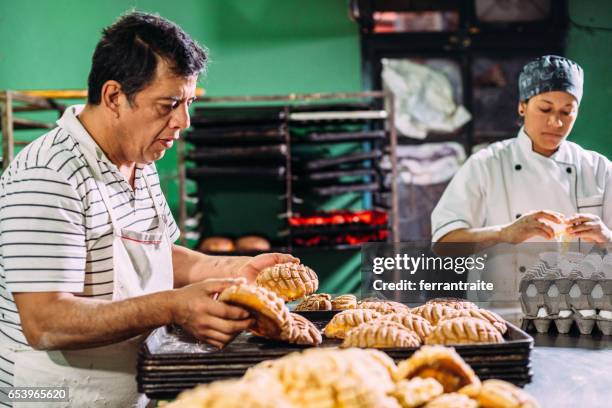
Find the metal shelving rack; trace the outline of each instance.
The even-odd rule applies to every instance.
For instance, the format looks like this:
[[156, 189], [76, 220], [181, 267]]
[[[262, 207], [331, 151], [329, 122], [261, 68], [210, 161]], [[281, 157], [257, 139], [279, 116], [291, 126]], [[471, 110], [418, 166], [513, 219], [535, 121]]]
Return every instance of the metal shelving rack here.
[[[377, 107], [386, 107], [387, 117], [385, 121], [386, 139], [386, 153], [390, 155], [392, 164], [396, 163], [395, 153], [397, 144], [397, 135], [394, 127], [389, 125], [393, 122], [393, 103], [391, 94], [379, 91], [371, 91], [369, 92], [339, 93], [324, 93], [254, 96], [208, 97], [198, 99], [198, 103], [206, 106], [217, 104], [236, 104], [241, 107], [247, 104], [263, 104], [282, 108], [287, 121], [292, 107], [303, 106], [319, 102], [331, 102], [338, 103], [359, 100], [368, 100], [376, 103]], [[178, 146], [179, 162], [179, 226], [181, 230], [183, 239], [186, 235], [187, 205], [188, 198], [186, 184], [187, 175], [186, 166], [186, 155], [185, 142], [181, 139]], [[286, 125], [284, 131], [284, 142], [287, 147], [287, 154], [285, 162], [284, 185], [285, 214], [282, 215], [287, 218], [294, 213], [294, 185], [292, 163], [292, 138]], [[395, 183], [391, 183], [390, 196], [386, 201], [390, 202], [389, 209], [389, 221], [390, 241], [399, 242], [398, 205], [398, 198]], [[291, 237], [291, 229], [288, 225], [287, 247], [273, 248], [275, 250], [290, 251], [294, 249], [309, 250], [333, 249], [337, 250], [348, 249], [357, 249], [359, 246], [345, 245], [336, 245], [329, 247], [293, 247]], [[391, 170], [391, 176], [394, 180], [397, 176], [397, 170], [394, 164]], [[231, 254], [240, 254], [235, 251]]]

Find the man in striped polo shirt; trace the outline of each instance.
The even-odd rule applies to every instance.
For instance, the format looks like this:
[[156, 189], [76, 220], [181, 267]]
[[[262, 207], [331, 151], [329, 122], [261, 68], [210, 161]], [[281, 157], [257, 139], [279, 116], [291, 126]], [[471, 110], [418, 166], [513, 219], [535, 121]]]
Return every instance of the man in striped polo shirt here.
[[71, 406], [145, 406], [146, 399], [137, 393], [134, 375], [138, 345], [149, 330], [172, 323], [181, 325], [199, 339], [220, 348], [252, 322], [246, 310], [216, 301], [215, 294], [242, 279], [252, 281], [261, 269], [279, 262], [298, 261], [287, 254], [266, 254], [255, 257], [210, 257], [173, 244], [180, 235], [160, 186], [154, 161], [161, 159], [182, 130], [190, 126], [188, 107], [195, 99], [196, 81], [206, 64], [206, 52], [179, 27], [159, 16], [135, 12], [124, 16], [105, 29], [93, 55], [86, 106], [70, 106], [58, 122], [58, 127], [33, 142], [21, 151], [0, 178], [0, 386], [68, 386]]

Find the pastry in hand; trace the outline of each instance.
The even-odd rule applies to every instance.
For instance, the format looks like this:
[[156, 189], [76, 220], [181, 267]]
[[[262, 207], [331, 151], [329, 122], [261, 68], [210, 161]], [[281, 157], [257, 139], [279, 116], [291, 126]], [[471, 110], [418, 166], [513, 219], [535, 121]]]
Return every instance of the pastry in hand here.
[[348, 331], [341, 346], [344, 348], [352, 347], [365, 348], [400, 348], [419, 347], [421, 342], [417, 334], [398, 323], [392, 321], [379, 319], [374, 321], [364, 323]]
[[482, 385], [470, 385], [463, 388], [458, 392], [477, 401], [482, 408], [495, 408], [499, 407], [510, 408], [538, 408], [539, 406], [536, 400], [530, 395], [518, 387], [505, 381], [494, 379], [482, 381]]
[[433, 378], [425, 378], [415, 377], [409, 380], [401, 380], [397, 382], [396, 389], [390, 394], [395, 397], [401, 405], [402, 408], [417, 408], [443, 394], [443, 386]]
[[343, 339], [350, 330], [363, 323], [378, 319], [382, 314], [370, 309], [350, 309], [336, 314], [324, 328], [324, 333], [326, 337]]
[[292, 301], [314, 293], [318, 288], [319, 281], [315, 272], [311, 269], [304, 265], [296, 263], [290, 262], [279, 264], [263, 269], [258, 275], [256, 279], [257, 285], [264, 287], [274, 292], [286, 301]]
[[411, 311], [409, 307], [399, 302], [382, 300], [376, 301], [362, 301], [357, 304], [357, 308], [362, 309], [371, 309], [384, 314], [388, 313], [407, 312]]
[[427, 338], [425, 339], [425, 343], [429, 345], [436, 344], [446, 345], [469, 344], [492, 343], [500, 343], [504, 342], [503, 336], [492, 324], [485, 320], [479, 318], [469, 317], [458, 317], [453, 319], [441, 320]]
[[410, 379], [415, 377], [428, 378], [433, 378], [443, 386], [445, 392], [454, 392], [468, 385], [473, 384], [480, 385], [480, 381], [470, 366], [466, 364], [454, 349], [441, 346], [423, 346], [409, 358], [398, 365], [398, 380], [405, 379]]
[[355, 309], [357, 306], [357, 300], [355, 295], [349, 294], [343, 294], [345, 295], [340, 295], [336, 297], [332, 300], [332, 310], [342, 310]]
[[490, 323], [503, 335], [507, 330], [507, 326], [506, 322], [502, 317], [495, 313], [491, 311], [484, 309], [460, 309], [449, 315], [442, 318], [441, 321], [458, 317], [470, 317], [482, 319]]
[[254, 324], [249, 330], [259, 336], [277, 340], [281, 340], [281, 334], [291, 319], [289, 312], [282, 299], [273, 292], [261, 287], [245, 284], [241, 284], [226, 288], [219, 296], [218, 300], [247, 309], [255, 320]]
[[253, 235], [239, 237], [235, 242], [236, 250], [241, 251], [269, 251], [271, 247], [270, 242], [266, 239], [262, 237]]
[[330, 294], [320, 293], [316, 293], [310, 295], [305, 298], [296, 306], [295, 311], [328, 311], [332, 310], [332, 302]]
[[479, 407], [478, 403], [474, 400], [470, 398], [465, 395], [457, 393], [450, 393], [439, 396], [428, 403], [422, 408], [477, 408]]
[[443, 298], [438, 298], [427, 300], [426, 304], [438, 303], [458, 310], [467, 309], [478, 309], [479, 307], [475, 304], [467, 300], [458, 298], [447, 297]]
[[426, 304], [416, 307], [410, 310], [411, 313], [416, 314], [428, 320], [431, 324], [435, 326], [439, 320], [455, 312], [457, 310], [441, 303], [426, 303]]
[[233, 241], [231, 239], [224, 237], [213, 236], [205, 239], [200, 243], [199, 250], [203, 252], [231, 252], [235, 250], [235, 246]]
[[392, 313], [383, 315], [380, 319], [393, 321], [401, 324], [410, 330], [415, 332], [419, 337], [422, 343], [428, 335], [433, 331], [433, 326], [424, 318], [418, 315], [410, 313], [403, 312], [401, 313]]
[[303, 345], [319, 345], [322, 341], [322, 337], [320, 332], [313, 323], [304, 317], [298, 314], [290, 313], [291, 318], [289, 324], [286, 325], [281, 335], [281, 340], [294, 344]]

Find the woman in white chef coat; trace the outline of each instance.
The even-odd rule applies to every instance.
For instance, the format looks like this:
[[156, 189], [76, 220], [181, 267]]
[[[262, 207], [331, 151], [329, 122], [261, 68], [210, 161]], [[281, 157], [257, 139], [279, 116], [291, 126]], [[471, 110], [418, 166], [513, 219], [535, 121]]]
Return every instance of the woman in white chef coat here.
[[[573, 239], [599, 243], [610, 243], [612, 238], [612, 164], [607, 158], [595, 152], [588, 151], [567, 140], [578, 114], [583, 91], [583, 71], [578, 64], [564, 57], [548, 55], [535, 59], [524, 66], [519, 78], [519, 94], [518, 113], [525, 120], [516, 138], [495, 143], [471, 156], [454, 177], [432, 213], [432, 238], [434, 249], [443, 247], [442, 243], [472, 243], [474, 252], [499, 244], [516, 244], [528, 241], [552, 240], [556, 236], [551, 224], [556, 224]], [[496, 290], [517, 290], [521, 275], [529, 265], [522, 265], [518, 256], [504, 259], [503, 282], [496, 286]], [[507, 261], [513, 262], [510, 269]]]

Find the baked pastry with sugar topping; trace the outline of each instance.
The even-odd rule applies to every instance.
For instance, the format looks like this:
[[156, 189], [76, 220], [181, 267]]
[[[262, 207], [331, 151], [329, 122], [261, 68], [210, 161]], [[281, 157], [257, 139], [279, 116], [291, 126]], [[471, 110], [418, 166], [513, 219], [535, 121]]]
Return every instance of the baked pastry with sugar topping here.
[[411, 313], [416, 314], [428, 320], [431, 324], [435, 326], [439, 320], [455, 312], [457, 310], [442, 303], [426, 303], [426, 304], [413, 308], [410, 311]]
[[334, 298], [331, 303], [332, 305], [332, 310], [344, 310], [355, 309], [357, 306], [357, 300], [355, 295], [349, 294], [343, 294], [345, 295], [340, 295]]
[[290, 313], [291, 320], [285, 327], [280, 337], [283, 340], [293, 344], [306, 345], [313, 345], [313, 346], [321, 344], [322, 340], [322, 336], [320, 332], [314, 324], [304, 317], [298, 314]]
[[388, 313], [407, 312], [411, 311], [409, 307], [401, 303], [393, 301], [380, 300], [378, 301], [373, 300], [369, 301], [362, 301], [357, 304], [357, 309], [371, 309], [384, 314]]
[[324, 328], [324, 333], [326, 337], [343, 339], [350, 330], [363, 323], [378, 319], [382, 314], [370, 309], [350, 309], [336, 314]]
[[495, 313], [491, 311], [484, 309], [460, 309], [449, 315], [442, 318], [441, 321], [458, 317], [469, 317], [478, 318], [487, 321], [493, 325], [502, 335], [507, 331], [507, 326], [506, 322], [502, 317]]
[[398, 365], [397, 380], [410, 379], [415, 377], [428, 378], [433, 378], [443, 386], [445, 392], [454, 392], [468, 385], [473, 384], [480, 385], [480, 381], [470, 366], [466, 364], [454, 349], [441, 346], [423, 346], [409, 358]]
[[422, 317], [418, 315], [407, 312], [402, 312], [400, 313], [392, 313], [383, 315], [380, 319], [385, 320], [393, 321], [403, 325], [410, 330], [415, 332], [420, 338], [421, 342], [433, 331], [433, 327], [429, 321]]
[[310, 295], [305, 298], [296, 306], [295, 311], [328, 311], [332, 310], [332, 304], [331, 295], [322, 293], [318, 294], [316, 293]]
[[429, 336], [425, 339], [425, 343], [429, 345], [436, 344], [448, 345], [465, 344], [494, 343], [500, 343], [504, 342], [503, 336], [492, 324], [485, 320], [479, 318], [469, 317], [457, 317], [452, 319], [442, 320], [439, 322]]
[[348, 331], [341, 346], [344, 348], [352, 347], [367, 348], [398, 348], [419, 347], [421, 343], [420, 339], [417, 334], [399, 323], [388, 320], [378, 320], [364, 323]]
[[478, 403], [474, 400], [470, 398], [465, 395], [457, 393], [448, 393], [450, 394], [445, 394], [438, 397], [426, 404], [423, 408], [477, 408], [479, 407]]
[[256, 278], [256, 284], [274, 292], [286, 301], [292, 301], [314, 293], [318, 288], [319, 283], [317, 275], [313, 270], [302, 264], [287, 262], [263, 269]]
[[396, 383], [396, 389], [390, 394], [396, 398], [403, 408], [417, 408], [443, 394], [443, 387], [439, 382], [432, 378], [424, 378], [416, 377], [409, 380], [402, 380]]
[[478, 309], [479, 307], [475, 304], [467, 300], [458, 298], [447, 297], [445, 298], [438, 298], [427, 300], [426, 304], [436, 303], [445, 305], [454, 309], [460, 310], [465, 309]]
[[458, 392], [477, 401], [482, 408], [496, 408], [500, 407], [509, 408], [538, 408], [539, 405], [532, 396], [516, 386], [503, 380], [490, 379], [482, 382], [482, 385], [470, 385], [463, 388]]
[[255, 320], [254, 324], [249, 330], [255, 334], [264, 337], [272, 339], [279, 339], [282, 332], [291, 319], [289, 312], [285, 305], [284, 301], [273, 292], [261, 287], [245, 284], [241, 284], [226, 288], [220, 295], [218, 300], [247, 309]]

